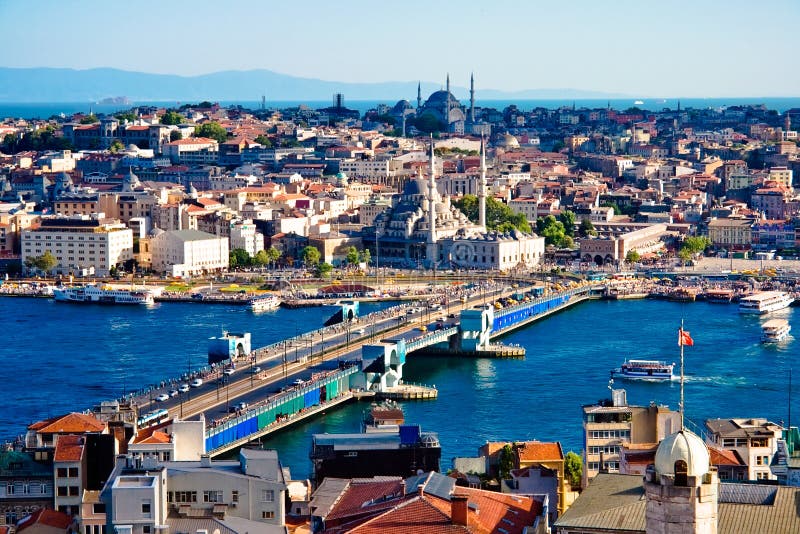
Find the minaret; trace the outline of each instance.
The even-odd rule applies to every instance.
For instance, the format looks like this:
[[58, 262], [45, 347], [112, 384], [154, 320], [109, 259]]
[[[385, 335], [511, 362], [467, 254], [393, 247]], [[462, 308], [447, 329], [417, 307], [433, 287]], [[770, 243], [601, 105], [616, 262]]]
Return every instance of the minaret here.
[[420, 109], [422, 106], [421, 87], [421, 82], [418, 82], [417, 101], [417, 109]]
[[448, 126], [448, 130], [449, 132], [450, 114], [451, 105], [450, 100], [450, 84], [449, 73], [447, 73], [446, 82], [446, 105], [445, 118], [445, 122]]
[[486, 231], [486, 165], [485, 154], [485, 141], [483, 137], [481, 139], [481, 155], [480, 178], [478, 191], [479, 205], [479, 225]]
[[471, 73], [470, 82], [470, 122], [474, 124], [475, 122], [475, 109], [474, 86], [474, 75], [475, 74]]
[[427, 216], [429, 220], [429, 230], [427, 252], [426, 256], [432, 267], [437, 263], [436, 230], [435, 226], [436, 222], [435, 203], [436, 190], [435, 173], [435, 165], [434, 142], [431, 135], [430, 148], [430, 173], [427, 198]]

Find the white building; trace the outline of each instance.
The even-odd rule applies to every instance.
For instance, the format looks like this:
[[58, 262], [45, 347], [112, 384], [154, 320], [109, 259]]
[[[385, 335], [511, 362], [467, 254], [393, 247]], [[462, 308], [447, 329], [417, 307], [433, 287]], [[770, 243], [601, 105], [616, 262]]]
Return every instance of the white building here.
[[174, 230], [172, 231], [156, 231], [150, 242], [150, 252], [152, 256], [152, 265], [154, 270], [175, 277], [182, 277], [227, 270], [229, 265], [229, 245], [228, 238], [216, 236], [196, 230]]
[[166, 144], [163, 148], [163, 154], [168, 157], [173, 163], [180, 164], [194, 164], [215, 163], [218, 161], [219, 145], [217, 141], [209, 138], [192, 138], [176, 140]]
[[252, 258], [258, 251], [264, 250], [264, 236], [257, 229], [252, 220], [235, 220], [230, 223], [230, 249], [245, 249]]
[[128, 452], [134, 459], [143, 461], [147, 458], [151, 458], [156, 462], [179, 461], [199, 461], [205, 452], [205, 423], [202, 418], [198, 420], [185, 420], [175, 419], [164, 429], [153, 431], [145, 430], [132, 437], [128, 445]]
[[777, 478], [770, 470], [770, 465], [777, 448], [778, 441], [782, 436], [782, 427], [765, 419], [711, 419], [706, 421], [706, 441], [710, 444], [726, 450], [735, 451], [748, 467], [748, 480], [764, 480]]
[[58, 262], [52, 271], [62, 274], [79, 274], [92, 272], [98, 276], [108, 276], [112, 267], [120, 265], [133, 258], [133, 232], [117, 220], [102, 219], [99, 217], [75, 216], [70, 218], [56, 217], [42, 219], [40, 228], [23, 230], [21, 238], [21, 260], [24, 264], [30, 258], [38, 257], [49, 251]]
[[[120, 474], [116, 477], [113, 471], [111, 480], [110, 491], [103, 490], [110, 502], [106, 502], [107, 518], [107, 531], [122, 534], [151, 534], [163, 531], [166, 525], [167, 514], [166, 499], [166, 479], [167, 469], [153, 466], [151, 469], [134, 471], [128, 474]], [[120, 460], [125, 461], [125, 457]]]

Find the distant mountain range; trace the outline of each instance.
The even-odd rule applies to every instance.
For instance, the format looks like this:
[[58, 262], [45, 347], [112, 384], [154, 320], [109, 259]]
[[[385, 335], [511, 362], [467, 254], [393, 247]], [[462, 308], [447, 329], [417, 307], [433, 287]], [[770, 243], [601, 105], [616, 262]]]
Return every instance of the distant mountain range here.
[[[195, 102], [205, 100], [220, 101], [258, 101], [264, 94], [268, 101], [328, 101], [336, 93], [343, 93], [346, 100], [379, 100], [390, 102], [402, 99], [416, 100], [417, 82], [348, 83], [297, 77], [265, 70], [227, 71], [195, 76], [183, 76], [145, 73], [106, 68], [82, 70], [54, 68], [14, 68], [0, 67], [0, 102], [18, 103], [67, 102], [96, 102], [105, 98], [123, 96], [137, 103], [152, 101], [170, 101]], [[498, 90], [476, 88], [476, 99], [492, 100], [515, 99], [556, 99], [619, 98], [627, 95], [570, 89], [536, 89], [510, 92]], [[422, 82], [423, 100], [433, 92], [442, 88], [441, 84]], [[457, 98], [468, 98], [469, 88], [452, 86], [451, 90]]]

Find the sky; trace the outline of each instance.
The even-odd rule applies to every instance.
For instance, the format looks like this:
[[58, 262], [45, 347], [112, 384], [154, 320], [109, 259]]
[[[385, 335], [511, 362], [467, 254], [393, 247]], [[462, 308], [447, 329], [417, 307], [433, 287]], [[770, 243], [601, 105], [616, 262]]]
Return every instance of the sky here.
[[474, 71], [477, 88], [508, 90], [567, 88], [652, 97], [713, 97], [800, 96], [800, 62], [796, 38], [800, 14], [799, 0], [484, 0], [366, 0], [238, 0], [138, 0], [126, 2], [86, 0], [0, 0], [0, 67], [66, 67], [80, 69], [106, 67], [145, 72], [192, 75], [228, 70], [266, 69], [296, 76], [346, 82], [423, 81], [443, 83], [448, 71], [453, 84], [466, 88]]

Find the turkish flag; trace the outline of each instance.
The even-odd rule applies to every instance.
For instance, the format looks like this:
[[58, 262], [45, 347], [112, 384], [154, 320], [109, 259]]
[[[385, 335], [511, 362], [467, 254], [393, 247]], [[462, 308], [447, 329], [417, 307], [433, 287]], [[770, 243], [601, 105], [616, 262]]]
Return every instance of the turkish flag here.
[[689, 332], [679, 329], [678, 346], [693, 346], [694, 343], [692, 338], [690, 336]]

